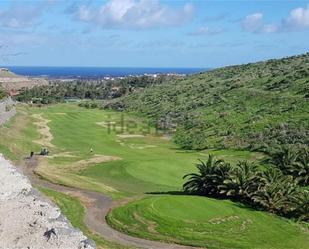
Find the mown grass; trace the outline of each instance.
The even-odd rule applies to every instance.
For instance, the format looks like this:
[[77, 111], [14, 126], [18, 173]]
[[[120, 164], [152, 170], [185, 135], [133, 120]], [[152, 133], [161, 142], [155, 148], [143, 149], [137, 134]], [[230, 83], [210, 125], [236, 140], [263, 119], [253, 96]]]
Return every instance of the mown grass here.
[[155, 240], [171, 241], [176, 243], [209, 248], [257, 248], [261, 249], [278, 248], [308, 248], [309, 243], [308, 228], [285, 219], [260, 211], [256, 211], [232, 202], [228, 200], [217, 200], [205, 197], [189, 196], [161, 196], [159, 197], [152, 197], [143, 199], [115, 209], [108, 215], [107, 220], [112, 226], [119, 230], [132, 235]]
[[[50, 157], [40, 157], [37, 172], [45, 178], [54, 182], [75, 187], [88, 189], [109, 194], [116, 198], [123, 198], [129, 196], [142, 196], [147, 192], [164, 192], [181, 190], [183, 182], [182, 175], [196, 171], [194, 165], [198, 159], [207, 159], [209, 152], [233, 164], [240, 160], [260, 161], [264, 156], [260, 153], [232, 150], [215, 150], [189, 151], [181, 150], [170, 141], [155, 134], [153, 128], [150, 128], [151, 134], [147, 134], [143, 137], [119, 138], [120, 124], [122, 119], [131, 120], [131, 128], [128, 132], [125, 127], [124, 133], [133, 133], [141, 135], [147, 126], [142, 119], [127, 113], [121, 113], [108, 111], [83, 109], [71, 104], [61, 104], [40, 108], [32, 108], [20, 107], [18, 116], [5, 126], [0, 128], [0, 150], [11, 159], [17, 161], [23, 159], [32, 150], [38, 152], [42, 146], [32, 142], [42, 138], [38, 132], [33, 114], [41, 113], [43, 118], [50, 121], [48, 125], [52, 135], [52, 144], [56, 146], [50, 149]], [[158, 195], [117, 209], [111, 213], [108, 218], [109, 222], [118, 229], [136, 236], [173, 242], [218, 248], [267, 248], [268, 243], [264, 236], [272, 241], [270, 245], [277, 249], [288, 236], [287, 247], [294, 243], [300, 248], [307, 242], [297, 224], [263, 213], [240, 207], [230, 202], [198, 197], [170, 196]], [[53, 197], [74, 226], [89, 234], [83, 220], [84, 211], [77, 199], [52, 191], [44, 191]], [[94, 163], [81, 167], [77, 162], [93, 158], [94, 154], [121, 158], [110, 162]], [[216, 211], [219, 217], [239, 216], [240, 218], [223, 226], [214, 226], [206, 221], [215, 216]], [[240, 231], [239, 227], [247, 218], [252, 220], [256, 226], [250, 226], [249, 231]], [[118, 131], [110, 131], [101, 124], [108, 121], [114, 122]], [[89, 236], [108, 248], [114, 248], [104, 242], [100, 242], [100, 238], [90, 233]], [[153, 203], [159, 203], [158, 212], [154, 212]], [[137, 211], [143, 222], [133, 215]], [[136, 121], [136, 126], [132, 126], [132, 121]], [[147, 225], [141, 223], [151, 222]], [[94, 152], [90, 153], [92, 147]]]
[[[53, 138], [52, 143], [57, 147], [49, 149], [54, 157], [41, 164], [38, 171], [41, 175], [63, 184], [86, 188], [101, 192], [107, 192], [116, 197], [120, 197], [124, 195], [141, 194], [147, 192], [180, 190], [183, 183], [182, 176], [195, 170], [194, 165], [198, 159], [206, 159], [209, 152], [223, 157], [228, 161], [235, 164], [238, 160], [245, 159], [255, 160], [261, 158], [260, 154], [243, 151], [219, 150], [197, 152], [181, 150], [171, 142], [155, 134], [145, 134], [145, 137], [139, 137], [123, 138], [119, 137], [120, 124], [124, 118], [124, 133], [142, 134], [141, 129], [146, 130], [147, 125], [140, 119], [128, 114], [107, 111], [83, 109], [73, 105], [55, 105], [42, 110], [32, 110], [33, 114], [42, 112], [45, 119], [50, 120], [49, 125]], [[94, 164], [82, 169], [71, 167], [68, 171], [68, 165], [73, 165], [80, 160], [92, 158], [93, 154], [118, 157], [119, 160]], [[118, 131], [110, 131], [99, 123], [104, 122], [114, 122]], [[56, 156], [62, 152], [69, 153], [72, 157]], [[133, 122], [137, 125], [126, 132], [127, 125], [135, 126]], [[93, 148], [94, 152], [90, 154], [90, 148]], [[110, 187], [116, 191], [111, 191]]]

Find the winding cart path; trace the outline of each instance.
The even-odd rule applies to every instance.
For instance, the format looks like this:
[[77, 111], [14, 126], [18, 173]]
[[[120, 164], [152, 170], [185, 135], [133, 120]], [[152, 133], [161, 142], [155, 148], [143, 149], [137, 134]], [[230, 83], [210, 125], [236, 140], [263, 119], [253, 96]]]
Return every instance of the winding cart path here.
[[78, 197], [85, 207], [85, 224], [93, 231], [101, 235], [106, 240], [114, 242], [126, 246], [131, 246], [139, 248], [155, 249], [153, 248], [162, 249], [191, 249], [196, 247], [184, 246], [180, 245], [148, 240], [135, 237], [124, 234], [114, 229], [107, 224], [105, 217], [111, 208], [117, 206], [113, 201], [111, 197], [97, 192], [69, 187], [49, 182], [38, 177], [34, 172], [37, 165], [37, 161], [35, 157], [31, 159], [27, 159], [25, 164], [22, 168], [24, 173], [30, 180], [34, 184], [73, 196]]

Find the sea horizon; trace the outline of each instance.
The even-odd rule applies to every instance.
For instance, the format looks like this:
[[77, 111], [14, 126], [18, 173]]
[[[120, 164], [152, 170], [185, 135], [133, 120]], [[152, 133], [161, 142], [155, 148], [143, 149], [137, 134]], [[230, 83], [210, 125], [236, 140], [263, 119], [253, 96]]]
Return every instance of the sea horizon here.
[[78, 67], [74, 66], [0, 66], [8, 69], [13, 72], [19, 75], [28, 76], [56, 78], [57, 77], [62, 78], [79, 77], [83, 78], [112, 77], [123, 77], [132, 75], [133, 76], [149, 74], [183, 74], [188, 75], [207, 71], [211, 68], [205, 68], [165, 67], [95, 67], [87, 66], [83, 67], [79, 66]]

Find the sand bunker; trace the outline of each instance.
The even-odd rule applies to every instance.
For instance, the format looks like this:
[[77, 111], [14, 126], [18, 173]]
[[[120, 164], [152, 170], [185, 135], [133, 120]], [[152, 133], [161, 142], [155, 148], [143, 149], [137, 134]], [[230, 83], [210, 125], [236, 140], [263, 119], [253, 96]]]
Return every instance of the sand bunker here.
[[50, 142], [53, 140], [53, 136], [48, 125], [48, 124], [50, 121], [51, 120], [44, 119], [42, 116], [42, 114], [34, 114], [31, 116], [38, 120], [33, 123], [38, 127], [38, 131], [40, 135], [40, 139], [34, 140], [34, 142], [43, 146], [46, 147], [54, 148], [55, 146]]

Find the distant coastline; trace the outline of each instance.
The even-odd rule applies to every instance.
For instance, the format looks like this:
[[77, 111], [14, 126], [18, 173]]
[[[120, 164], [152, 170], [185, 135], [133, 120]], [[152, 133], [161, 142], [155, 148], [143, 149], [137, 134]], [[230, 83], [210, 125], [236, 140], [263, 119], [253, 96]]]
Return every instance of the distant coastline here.
[[126, 77], [131, 75], [133, 76], [163, 74], [172, 74], [187, 75], [202, 72], [210, 70], [206, 68], [159, 68], [125, 67], [51, 67], [13, 66], [4, 66], [11, 71], [19, 75], [35, 77], [56, 78], [89, 78], [112, 77]]

